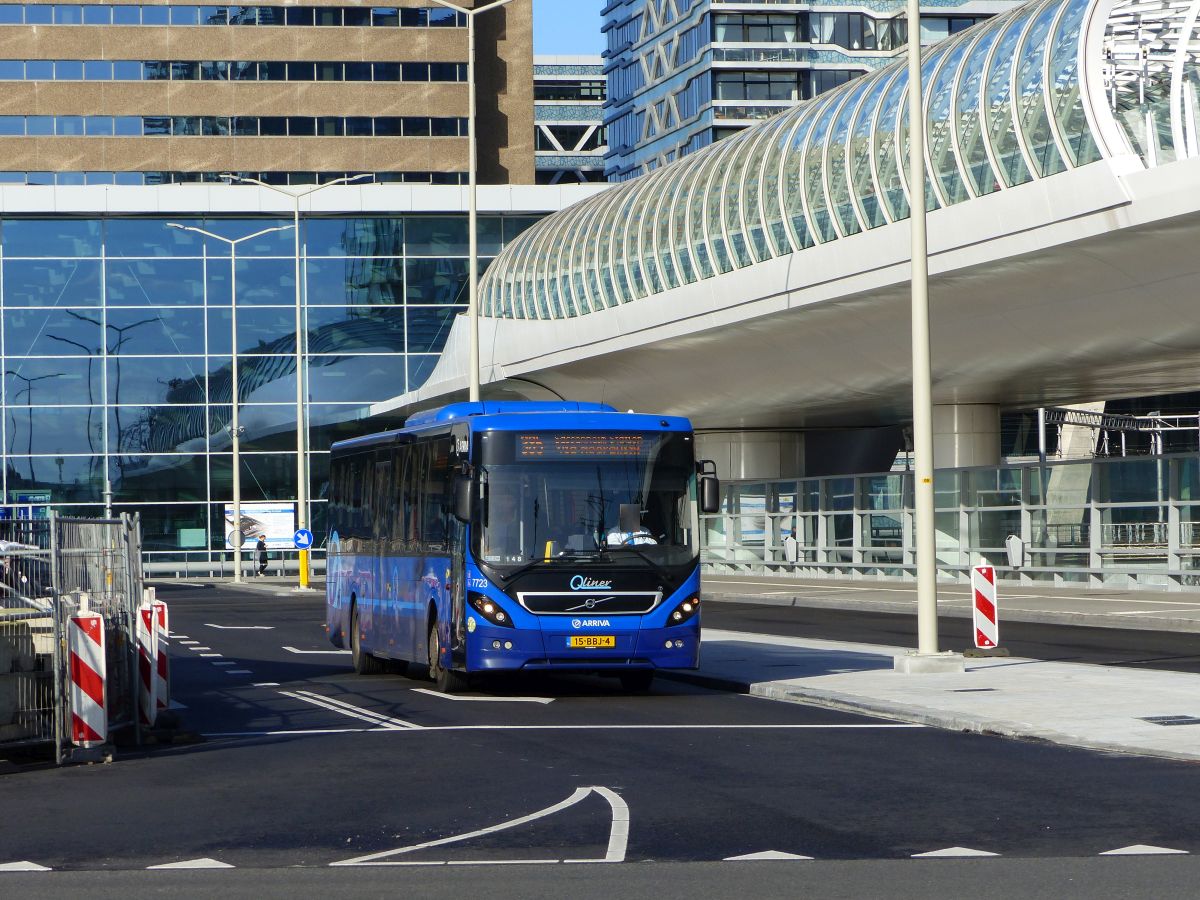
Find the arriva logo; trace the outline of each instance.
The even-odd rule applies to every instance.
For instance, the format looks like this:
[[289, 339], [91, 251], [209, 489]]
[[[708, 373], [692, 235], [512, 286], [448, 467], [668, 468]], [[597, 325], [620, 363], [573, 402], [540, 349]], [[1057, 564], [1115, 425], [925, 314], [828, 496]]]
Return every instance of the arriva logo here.
[[584, 590], [610, 590], [612, 586], [612, 581], [599, 581], [580, 575], [576, 575], [569, 582], [570, 589], [575, 591]]
[[577, 619], [572, 620], [572, 627], [576, 629], [588, 627], [610, 627], [610, 621], [607, 619]]

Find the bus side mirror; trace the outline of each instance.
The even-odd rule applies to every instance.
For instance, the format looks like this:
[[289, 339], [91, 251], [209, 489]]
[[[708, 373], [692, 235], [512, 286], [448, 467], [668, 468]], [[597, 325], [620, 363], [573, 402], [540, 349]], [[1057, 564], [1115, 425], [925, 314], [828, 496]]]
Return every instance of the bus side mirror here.
[[701, 512], [707, 514], [713, 514], [720, 511], [720, 488], [719, 479], [714, 475], [703, 475], [700, 480], [700, 500]]
[[472, 519], [473, 501], [473, 479], [468, 475], [460, 475], [455, 477], [454, 486], [454, 512], [455, 518], [464, 523], [468, 523]]

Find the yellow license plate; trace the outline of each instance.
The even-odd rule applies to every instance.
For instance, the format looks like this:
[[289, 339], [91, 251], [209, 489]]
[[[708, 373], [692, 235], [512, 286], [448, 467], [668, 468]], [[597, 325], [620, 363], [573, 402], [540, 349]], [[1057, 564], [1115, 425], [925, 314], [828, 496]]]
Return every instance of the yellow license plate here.
[[571, 648], [615, 648], [615, 636], [585, 635], [578, 635], [568, 637], [568, 646]]

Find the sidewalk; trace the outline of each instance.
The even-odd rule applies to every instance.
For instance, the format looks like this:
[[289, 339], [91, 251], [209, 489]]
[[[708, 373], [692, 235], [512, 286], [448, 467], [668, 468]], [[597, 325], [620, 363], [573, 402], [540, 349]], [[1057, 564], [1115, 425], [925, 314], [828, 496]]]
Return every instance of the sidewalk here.
[[698, 673], [672, 673], [671, 677], [773, 699], [795, 701], [949, 729], [1044, 740], [1073, 747], [1200, 761], [1200, 675], [1010, 658], [967, 659], [965, 673], [908, 675], [893, 672], [893, 659], [908, 649], [706, 629], [704, 633], [701, 669]]

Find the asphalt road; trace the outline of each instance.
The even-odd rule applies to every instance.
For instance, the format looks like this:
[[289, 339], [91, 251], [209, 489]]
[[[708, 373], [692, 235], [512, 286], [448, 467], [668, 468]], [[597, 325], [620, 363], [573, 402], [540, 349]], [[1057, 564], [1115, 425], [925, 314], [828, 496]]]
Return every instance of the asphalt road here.
[[[359, 893], [384, 893], [390, 883], [426, 897], [454, 884], [500, 896], [550, 895], [579, 882], [578, 896], [599, 896], [594, 886], [668, 896], [727, 894], [733, 884], [764, 895], [786, 896], [801, 883], [815, 896], [865, 896], [842, 890], [878, 871], [878, 896], [919, 896], [918, 888], [961, 892], [973, 879], [967, 866], [999, 860], [913, 860], [914, 855], [965, 847], [1002, 856], [1005, 884], [1048, 889], [1045, 861], [1069, 859], [1058, 895], [1094, 883], [1093, 897], [1160, 872], [1155, 896], [1186, 896], [1197, 869], [1182, 857], [1101, 858], [1098, 854], [1138, 844], [1200, 854], [1200, 770], [1197, 766], [921, 728], [662, 681], [647, 695], [625, 695], [614, 680], [583, 676], [508, 680], [486, 695], [454, 700], [430, 692], [428, 683], [395, 675], [359, 678], [323, 638], [323, 598], [175, 587], [159, 591], [172, 610], [172, 683], [185, 725], [206, 735], [204, 743], [120, 753], [114, 764], [68, 768], [0, 767], [0, 864], [25, 861], [56, 871], [34, 875], [0, 872], [23, 896], [74, 884], [72, 873], [103, 872], [112, 892], [208, 890], [218, 871], [133, 872], [206, 858], [238, 869], [226, 885], [234, 894], [262, 896], [262, 884], [244, 870], [271, 870], [279, 875], [266, 895], [356, 885]], [[759, 632], [771, 624], [761, 611], [712, 604], [705, 613], [709, 625]], [[816, 861], [721, 861], [768, 851], [812, 858]], [[641, 866], [562, 866], [560, 860], [637, 863]], [[787, 866], [811, 866], [785, 878], [776, 873]]]
[[[1001, 622], [1001, 645], [1016, 657], [1200, 673], [1200, 637], [1197, 633], [1114, 629], [1006, 621]], [[705, 625], [717, 628], [829, 640], [907, 647], [916, 645], [916, 616], [863, 610], [843, 610], [814, 607], [735, 603], [712, 600], [705, 606]], [[960, 651], [972, 645], [970, 619], [943, 616], [938, 619], [939, 647]]]

